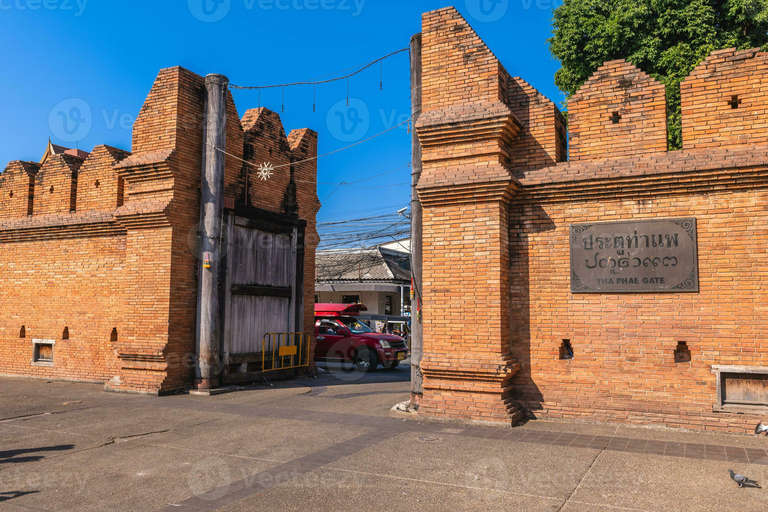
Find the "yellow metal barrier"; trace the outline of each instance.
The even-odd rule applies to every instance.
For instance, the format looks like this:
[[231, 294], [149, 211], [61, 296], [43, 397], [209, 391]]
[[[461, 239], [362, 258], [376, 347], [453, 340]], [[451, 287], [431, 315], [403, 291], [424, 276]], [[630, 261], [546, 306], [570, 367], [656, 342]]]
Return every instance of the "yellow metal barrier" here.
[[309, 360], [310, 336], [302, 332], [296, 333], [269, 333], [264, 336], [262, 343], [262, 372], [268, 372], [273, 371], [305, 368], [309, 369]]

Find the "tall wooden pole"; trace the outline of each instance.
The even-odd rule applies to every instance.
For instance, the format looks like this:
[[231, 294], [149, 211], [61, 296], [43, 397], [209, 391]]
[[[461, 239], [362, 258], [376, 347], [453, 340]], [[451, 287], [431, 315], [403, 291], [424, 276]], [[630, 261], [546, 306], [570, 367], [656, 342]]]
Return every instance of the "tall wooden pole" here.
[[220, 267], [224, 197], [223, 199], [225, 155], [215, 148], [225, 149], [226, 145], [226, 95], [228, 80], [224, 75], [212, 74], [205, 77], [206, 99], [203, 157], [203, 165], [200, 232], [201, 267], [200, 276], [198, 318], [198, 359], [196, 384], [199, 389], [210, 389], [218, 387], [220, 371], [219, 364], [222, 320], [220, 294], [221, 290]]
[[423, 377], [420, 366], [423, 354], [423, 305], [421, 300], [422, 280], [422, 208], [417, 191], [417, 187], [422, 169], [422, 150], [420, 141], [415, 128], [420, 114], [422, 102], [422, 35], [418, 33], [412, 37], [410, 46], [411, 52], [411, 86], [413, 123], [412, 138], [412, 189], [411, 212], [411, 260], [414, 296], [411, 308], [412, 321], [411, 358], [411, 405], [418, 404], [423, 393]]

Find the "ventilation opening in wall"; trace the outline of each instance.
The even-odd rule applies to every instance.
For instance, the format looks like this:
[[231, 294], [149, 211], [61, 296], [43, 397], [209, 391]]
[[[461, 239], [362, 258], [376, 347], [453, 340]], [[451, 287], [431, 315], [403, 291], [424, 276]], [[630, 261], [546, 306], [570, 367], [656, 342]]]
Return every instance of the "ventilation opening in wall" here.
[[763, 414], [768, 413], [768, 367], [752, 366], [735, 366], [713, 365], [712, 369], [717, 375], [717, 404], [712, 408], [716, 411], [739, 412], [751, 412]]
[[113, 328], [113, 329], [110, 336], [110, 341], [113, 342], [117, 342], [118, 340], [118, 332], [116, 328]]
[[125, 184], [124, 179], [121, 177], [118, 178], [117, 197], [117, 207], [123, 206], [124, 202]]
[[574, 358], [574, 354], [573, 349], [571, 343], [569, 339], [563, 339], [562, 344], [560, 348], [560, 359], [565, 360], [569, 360]]
[[22, 338], [26, 338], [26, 331], [25, 326], [21, 326], [19, 337]]
[[69, 338], [69, 332], [68, 327], [65, 327], [63, 332], [62, 335], [62, 340], [68, 340]]
[[678, 342], [677, 348], [674, 353], [674, 357], [675, 363], [684, 363], [691, 362], [691, 353], [688, 347], [686, 342]]
[[33, 364], [40, 365], [44, 365], [53, 366], [53, 353], [55, 342], [52, 340], [33, 340]]

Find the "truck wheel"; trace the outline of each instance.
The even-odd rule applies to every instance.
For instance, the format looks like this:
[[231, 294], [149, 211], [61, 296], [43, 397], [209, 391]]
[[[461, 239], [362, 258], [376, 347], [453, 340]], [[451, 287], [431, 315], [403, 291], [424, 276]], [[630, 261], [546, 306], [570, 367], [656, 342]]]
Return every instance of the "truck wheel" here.
[[376, 371], [379, 364], [378, 358], [375, 353], [368, 349], [360, 349], [355, 356], [355, 364], [358, 370], [364, 372], [371, 372]]
[[394, 361], [388, 364], [384, 364], [384, 368], [389, 370], [393, 370], [397, 368], [399, 366], [400, 362], [401, 361]]

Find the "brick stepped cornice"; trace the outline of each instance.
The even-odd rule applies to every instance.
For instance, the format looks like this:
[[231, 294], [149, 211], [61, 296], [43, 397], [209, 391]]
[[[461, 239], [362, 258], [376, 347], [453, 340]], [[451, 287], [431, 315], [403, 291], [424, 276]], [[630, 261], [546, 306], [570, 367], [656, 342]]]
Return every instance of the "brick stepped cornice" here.
[[424, 373], [437, 378], [458, 379], [470, 378], [495, 382], [503, 381], [512, 377], [521, 369], [520, 363], [514, 361], [512, 356], [499, 357], [498, 361], [493, 363], [486, 359], [482, 360], [474, 360], [463, 357], [444, 356], [439, 358], [426, 358], [422, 361], [421, 368]]
[[151, 181], [167, 179], [173, 177], [171, 165], [171, 160], [176, 151], [172, 149], [168, 149], [150, 153], [138, 154], [130, 156], [115, 166], [121, 177], [132, 183], [146, 181]]
[[443, 204], [451, 204], [472, 203], [494, 201], [507, 201], [516, 194], [520, 187], [519, 182], [514, 178], [500, 165], [496, 166], [495, 176], [477, 175], [477, 167], [468, 163], [468, 165], [452, 169], [453, 176], [423, 174], [418, 186], [419, 197], [423, 206], [437, 206]]
[[115, 217], [119, 224], [126, 229], [144, 229], [158, 227], [171, 227], [168, 211], [170, 201], [162, 199], [153, 200], [135, 201], [127, 204], [119, 208], [115, 211]]
[[449, 144], [471, 144], [491, 140], [497, 140], [505, 145], [510, 143], [520, 132], [522, 125], [506, 104], [499, 102], [456, 106], [422, 112], [417, 125], [417, 129], [424, 152], [424, 161], [437, 160], [446, 158], [439, 152], [430, 152], [430, 148], [440, 147]]
[[568, 201], [604, 197], [608, 190], [614, 196], [648, 197], [658, 195], [669, 195], [677, 193], [726, 189], [735, 190], [768, 186], [768, 144], [712, 149], [684, 150], [652, 155], [564, 163], [528, 172], [526, 177], [520, 180], [523, 190], [520, 196], [530, 199], [554, 201]]
[[118, 225], [113, 212], [102, 212], [93, 211], [66, 215], [55, 214], [0, 220], [0, 243], [23, 242], [41, 240], [67, 239], [125, 234], [125, 230]]

